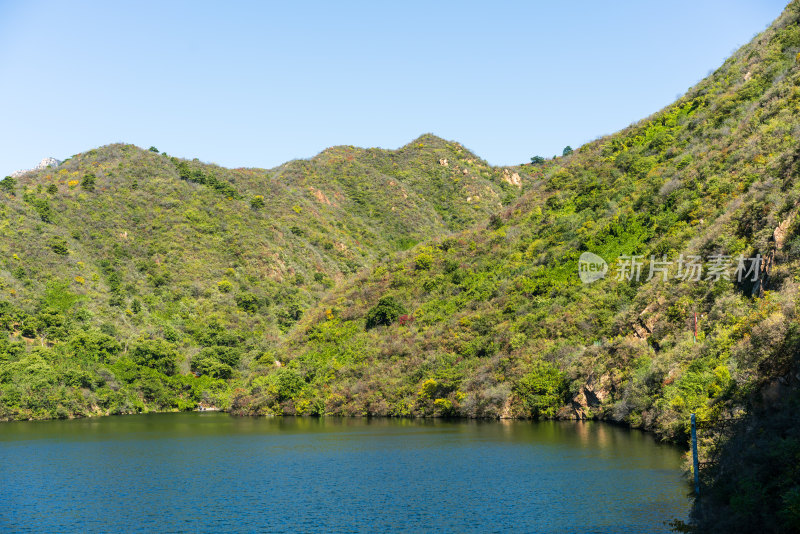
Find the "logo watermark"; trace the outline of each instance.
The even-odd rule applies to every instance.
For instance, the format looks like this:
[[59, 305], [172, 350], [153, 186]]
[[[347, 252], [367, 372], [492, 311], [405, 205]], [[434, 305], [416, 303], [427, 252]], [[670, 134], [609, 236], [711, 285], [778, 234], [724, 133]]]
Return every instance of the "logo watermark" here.
[[578, 265], [579, 277], [584, 284], [590, 283], [605, 277], [608, 271], [608, 264], [603, 258], [590, 252], [585, 252], [580, 255]]
[[[655, 278], [658, 281], [665, 282], [671, 279], [686, 281], [717, 280], [757, 281], [761, 270], [762, 258], [760, 254], [752, 257], [713, 254], [704, 259], [698, 255], [681, 255], [675, 260], [668, 260], [665, 254], [658, 258], [652, 254], [647, 260], [644, 255], [621, 255], [613, 264], [613, 279], [620, 281], [649, 281]], [[609, 265], [603, 258], [590, 252], [583, 252], [578, 260], [578, 274], [583, 283], [588, 284], [605, 277], [609, 270]]]

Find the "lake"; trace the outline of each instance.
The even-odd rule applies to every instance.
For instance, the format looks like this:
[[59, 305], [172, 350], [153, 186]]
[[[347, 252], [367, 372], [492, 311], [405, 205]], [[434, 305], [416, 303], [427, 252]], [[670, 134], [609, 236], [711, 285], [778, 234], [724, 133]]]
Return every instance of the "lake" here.
[[596, 422], [463, 421], [323, 418], [241, 418], [219, 413], [180, 413], [108, 417], [82, 420], [0, 423], [0, 531], [45, 532], [125, 531], [194, 532], [202, 531], [335, 532], [405, 531], [410, 532], [667, 532], [665, 521], [688, 518], [690, 489], [681, 474], [681, 450], [659, 443], [647, 434]]

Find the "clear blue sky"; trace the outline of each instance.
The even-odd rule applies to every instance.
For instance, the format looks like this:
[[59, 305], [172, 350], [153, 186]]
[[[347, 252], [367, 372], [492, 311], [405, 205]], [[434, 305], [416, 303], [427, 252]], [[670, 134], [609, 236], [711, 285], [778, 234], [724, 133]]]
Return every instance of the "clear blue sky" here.
[[271, 167], [293, 158], [310, 157], [329, 146], [344, 144], [395, 148], [426, 132], [459, 141], [493, 164], [518, 164], [537, 154], [549, 156], [621, 128], [669, 104], [780, 14], [785, 2], [772, 0], [736, 0], [649, 2], [382, 2], [85, 2], [0, 0], [0, 176], [35, 165], [45, 155], [62, 159], [97, 146], [121, 141], [232, 167]]

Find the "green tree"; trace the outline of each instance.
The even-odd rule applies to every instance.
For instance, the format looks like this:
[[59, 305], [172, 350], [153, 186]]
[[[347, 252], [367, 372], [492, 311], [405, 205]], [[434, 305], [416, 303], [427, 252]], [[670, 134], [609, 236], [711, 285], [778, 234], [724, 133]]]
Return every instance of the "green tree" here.
[[534, 156], [530, 158], [532, 164], [535, 165], [539, 165], [544, 163], [545, 162], [545, 158], [541, 156]]
[[375, 306], [366, 313], [366, 329], [371, 329], [377, 326], [384, 325], [391, 325], [398, 317], [407, 313], [401, 304], [396, 301], [392, 296], [386, 296], [381, 298]]
[[425, 253], [421, 253], [415, 257], [415, 270], [426, 270], [430, 269], [433, 263], [433, 257], [429, 254]]
[[219, 346], [204, 348], [191, 359], [191, 370], [199, 374], [221, 379], [228, 379], [232, 377], [235, 369], [239, 364], [241, 357], [241, 352], [238, 348], [230, 347]]
[[573, 149], [568, 144], [563, 150], [562, 154], [563, 156], [567, 156], [573, 153]]
[[89, 191], [94, 191], [96, 183], [96, 177], [94, 173], [87, 173], [83, 178], [81, 182], [81, 186], [84, 190]]
[[155, 339], [151, 340], [140, 340], [131, 351], [131, 358], [136, 364], [154, 369], [168, 376], [173, 376], [177, 371], [177, 352], [172, 344], [160, 339]]
[[236, 296], [235, 299], [236, 303], [239, 308], [249, 313], [257, 313], [259, 305], [259, 300], [256, 296], [251, 293], [244, 293]]
[[537, 360], [531, 371], [522, 377], [516, 386], [515, 391], [527, 411], [534, 417], [554, 417], [558, 409], [564, 402], [567, 389], [567, 381], [565, 376], [553, 365], [545, 361]]
[[6, 176], [0, 183], [0, 188], [7, 193], [13, 193], [17, 185], [16, 179], [10, 176]]
[[287, 400], [294, 397], [302, 390], [305, 385], [304, 379], [294, 371], [286, 368], [278, 370], [276, 380], [279, 400]]

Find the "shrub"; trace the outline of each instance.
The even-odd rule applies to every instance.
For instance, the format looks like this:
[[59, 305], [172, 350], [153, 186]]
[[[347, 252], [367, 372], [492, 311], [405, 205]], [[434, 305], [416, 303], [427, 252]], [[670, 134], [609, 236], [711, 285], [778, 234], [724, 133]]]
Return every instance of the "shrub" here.
[[53, 211], [47, 199], [40, 199], [34, 196], [35, 195], [25, 194], [24, 200], [33, 207], [40, 217], [43, 222], [49, 223], [53, 222]]
[[67, 344], [70, 353], [85, 361], [95, 361], [103, 363], [109, 363], [118, 355], [122, 348], [118, 341], [114, 338], [105, 334], [98, 332], [81, 332], [70, 339]]
[[222, 280], [217, 283], [218, 290], [222, 293], [228, 293], [232, 290], [233, 286], [233, 285], [229, 280], [225, 279]]
[[53, 252], [59, 255], [68, 255], [69, 253], [68, 246], [66, 241], [63, 237], [55, 236], [50, 239], [49, 246]]
[[250, 205], [252, 209], [261, 209], [265, 207], [265, 201], [263, 196], [261, 195], [256, 195], [250, 200]]
[[432, 255], [425, 253], [421, 253], [415, 257], [414, 264], [416, 270], [428, 270], [432, 266], [433, 260]]
[[378, 302], [366, 315], [366, 329], [368, 330], [380, 325], [390, 325], [400, 316], [406, 313], [405, 309], [392, 296], [387, 296], [381, 298]]
[[418, 396], [423, 399], [430, 399], [434, 398], [437, 394], [439, 389], [439, 383], [434, 379], [428, 379], [422, 383]]

